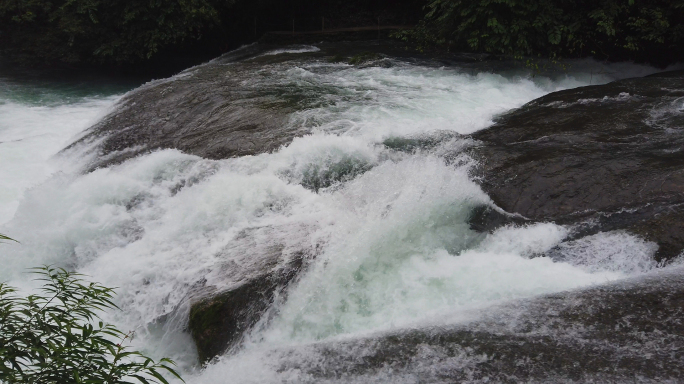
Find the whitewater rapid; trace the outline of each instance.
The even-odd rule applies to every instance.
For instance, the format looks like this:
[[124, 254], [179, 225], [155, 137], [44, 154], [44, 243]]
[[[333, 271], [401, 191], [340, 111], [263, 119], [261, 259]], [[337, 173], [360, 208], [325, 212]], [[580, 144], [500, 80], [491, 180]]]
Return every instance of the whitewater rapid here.
[[[307, 380], [295, 369], [282, 370], [278, 365], [278, 348], [287, 347], [306, 355], [311, 342], [332, 342], [406, 328], [473, 321], [480, 311], [498, 303], [607, 282], [648, 272], [657, 266], [652, 260], [656, 245], [622, 232], [603, 233], [572, 242], [562, 242], [572, 229], [547, 222], [523, 227], [506, 226], [488, 235], [472, 231], [467, 220], [473, 208], [494, 205], [469, 174], [474, 161], [457, 149], [472, 144], [455, 134], [468, 134], [491, 125], [495, 116], [550, 92], [655, 72], [652, 68], [627, 64], [604, 65], [589, 61], [574, 62], [569, 71], [534, 76], [523, 69], [475, 73], [469, 68], [426, 66], [397, 61], [391, 68], [375, 67], [361, 68], [315, 60], [283, 63], [262, 73], [265, 88], [270, 83], [309, 91], [319, 99], [291, 115], [288, 124], [310, 128], [311, 133], [274, 152], [225, 160], [207, 160], [172, 149], [156, 151], [116, 165], [82, 174], [88, 160], [74, 152], [55, 156], [58, 151], [115, 106], [120, 94], [61, 98], [56, 90], [49, 101], [25, 100], [0, 92], [0, 232], [21, 240], [21, 245], [2, 245], [0, 278], [28, 290], [33, 284], [23, 272], [32, 265], [53, 264], [82, 272], [105, 285], [117, 287], [117, 302], [123, 310], [106, 316], [123, 330], [137, 330], [134, 345], [157, 357], [167, 355], [178, 361], [189, 383], [244, 382], [294, 382]], [[220, 289], [233, 287], [263, 269], [257, 251], [278, 247], [283, 255], [277, 262], [284, 265], [303, 252], [307, 255], [307, 270], [271, 310], [269, 317], [245, 337], [243, 348], [199, 370], [193, 344], [186, 332], [189, 296], [199, 284]], [[567, 259], [561, 262], [538, 256], [559, 245]], [[408, 150], [402, 140], [434, 143]]]
[[[55, 79], [9, 69], [7, 64], [0, 68], [0, 165], [0, 182], [2, 186], [0, 190], [0, 224], [6, 223], [13, 217], [26, 190], [48, 179], [50, 175], [65, 169], [71, 169], [69, 162], [62, 162], [55, 155], [79, 134], [106, 114], [122, 94], [122, 89], [128, 88], [127, 84], [84, 84], [84, 79]], [[93, 78], [86, 79], [95, 82]]]

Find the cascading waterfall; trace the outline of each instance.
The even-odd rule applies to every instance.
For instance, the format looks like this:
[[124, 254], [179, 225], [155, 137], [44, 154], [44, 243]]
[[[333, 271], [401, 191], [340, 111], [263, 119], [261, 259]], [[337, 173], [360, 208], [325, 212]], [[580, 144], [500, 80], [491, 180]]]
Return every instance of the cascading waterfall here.
[[[86, 160], [77, 150], [51, 158], [65, 144], [113, 106], [119, 95], [67, 97], [48, 87], [49, 100], [26, 100], [0, 92], [0, 183], [0, 231], [21, 240], [22, 245], [4, 245], [0, 250], [0, 278], [28, 290], [33, 284], [22, 271], [39, 264], [54, 264], [77, 270], [106, 285], [116, 286], [121, 313], [109, 314], [107, 320], [138, 333], [134, 343], [155, 356], [169, 355], [180, 362], [188, 383], [243, 382], [295, 382], [309, 380], [303, 372], [281, 366], [278, 348], [290, 348], [290, 356], [309, 353], [308, 344], [324, 341], [332, 343], [398, 329], [472, 321], [483, 310], [498, 303], [607, 282], [648, 272], [657, 266], [652, 259], [655, 245], [623, 232], [603, 233], [563, 244], [570, 228], [546, 222], [524, 227], [506, 226], [486, 235], [471, 230], [467, 221], [472, 208], [493, 203], [468, 174], [474, 161], [457, 149], [473, 144], [458, 136], [487, 127], [495, 116], [552, 91], [653, 72], [651, 68], [617, 63], [597, 75], [599, 64], [589, 61], [573, 62], [570, 71], [535, 78], [521, 70], [476, 73], [459, 67], [436, 67], [395, 61], [391, 68], [371, 67], [363, 68], [304, 59], [279, 65], [277, 76], [260, 80], [266, 88], [271, 80], [326, 97], [290, 115], [289, 124], [310, 128], [313, 132], [272, 153], [222, 160], [207, 160], [171, 149], [145, 154], [125, 162], [83, 174]], [[187, 297], [200, 283], [219, 288], [233, 286], [264, 267], [258, 255], [249, 251], [273, 247], [282, 250], [284, 264], [302, 250], [311, 250], [306, 270], [271, 310], [271, 317], [245, 336], [244, 347], [199, 370], [191, 340], [183, 331], [187, 317]], [[561, 244], [563, 259], [536, 257]], [[270, 53], [307, 54], [312, 48]], [[246, 233], [253, 233], [248, 245], [239, 245]], [[243, 79], [267, 75], [256, 70]], [[0, 84], [9, 90], [9, 79]]]

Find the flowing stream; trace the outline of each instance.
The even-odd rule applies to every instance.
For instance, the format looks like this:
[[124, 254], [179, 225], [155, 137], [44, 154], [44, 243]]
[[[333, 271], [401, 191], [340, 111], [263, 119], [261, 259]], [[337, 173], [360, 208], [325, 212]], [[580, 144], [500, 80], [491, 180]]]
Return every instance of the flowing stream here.
[[[280, 50], [271, 54], [301, 54], [303, 58], [244, 73], [244, 81], [265, 88], [275, 86], [303, 93], [308, 104], [290, 115], [288, 124], [310, 128], [312, 132], [271, 153], [223, 160], [207, 160], [172, 149], [155, 151], [113, 166], [81, 173], [90, 160], [85, 149], [56, 154], [112, 108], [131, 83], [58, 82], [13, 74], [0, 75], [0, 231], [22, 242], [0, 246], [0, 279], [29, 290], [34, 284], [24, 270], [45, 263], [75, 269], [106, 285], [118, 287], [117, 301], [123, 311], [106, 316], [123, 330], [136, 329], [135, 346], [157, 356], [169, 356], [178, 361], [188, 383], [233, 383], [300, 382], [310, 380], [304, 371], [283, 361], [311, 360], [311, 344], [336, 343], [402, 329], [474, 321], [494, 304], [597, 284], [646, 273], [657, 266], [652, 260], [655, 245], [624, 233], [598, 234], [565, 246], [567, 258], [563, 263], [536, 256], [560, 244], [570, 229], [549, 222], [522, 227], [507, 226], [487, 235], [472, 231], [467, 221], [472, 208], [493, 203], [469, 175], [473, 160], [453, 149], [470, 144], [460, 136], [488, 127], [495, 116], [553, 91], [656, 72], [653, 68], [627, 64], [605, 65], [590, 61], [570, 62], [570, 69], [534, 76], [522, 68], [481, 72], [455, 66], [444, 67], [395, 60], [390, 67], [358, 67], [305, 58], [310, 49]], [[246, 336], [241, 350], [232, 351], [203, 369], [196, 367], [196, 351], [185, 329], [188, 311], [187, 297], [199, 283], [219, 289], [231, 287], [263, 267], [256, 251], [276, 248], [284, 255], [278, 262], [285, 264], [304, 251], [308, 256], [306, 270], [277, 302], [266, 320]], [[343, 381], [418, 382], [414, 376], [389, 376], [339, 379]]]

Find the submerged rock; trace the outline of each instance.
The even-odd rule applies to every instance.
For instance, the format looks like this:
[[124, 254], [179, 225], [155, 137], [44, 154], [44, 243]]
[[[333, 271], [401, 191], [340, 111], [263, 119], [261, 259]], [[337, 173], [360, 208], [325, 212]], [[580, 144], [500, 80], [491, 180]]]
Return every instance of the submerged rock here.
[[292, 231], [311, 231], [307, 226], [293, 224], [282, 227], [265, 227], [251, 228], [241, 231], [229, 245], [215, 256], [220, 260], [224, 260], [217, 272], [221, 280], [235, 282], [225, 287], [204, 287], [196, 292], [191, 304], [188, 327], [196, 345], [200, 361], [205, 362], [238, 345], [248, 331], [259, 321], [278, 298], [284, 297], [286, 288], [298, 275], [306, 263], [314, 257], [319, 245], [292, 243]]
[[684, 276], [680, 268], [648, 277], [617, 282], [608, 285], [513, 302], [497, 308], [491, 308], [484, 314], [465, 324], [417, 329], [347, 341], [313, 344], [308, 352], [273, 351], [280, 361], [279, 371], [298, 370], [308, 379], [302, 382], [483, 382], [511, 383], [528, 382], [650, 382], [654, 383], [679, 382], [684, 372], [684, 328], [681, 324], [681, 314], [684, 309]]
[[624, 229], [660, 244], [657, 260], [671, 259], [684, 251], [684, 121], [684, 70], [638, 78], [622, 80], [604, 85], [583, 87], [549, 94], [500, 117], [492, 127], [471, 135], [480, 143], [472, 152], [481, 163], [477, 171], [483, 187], [496, 204], [508, 212], [516, 213], [535, 221], [553, 221], [563, 224], [582, 224], [580, 236], [603, 230]]
[[295, 276], [301, 266], [302, 258], [294, 259], [292, 264], [284, 268], [271, 271], [247, 281], [239, 285], [201, 299], [192, 305], [189, 317], [189, 329], [196, 345], [200, 362], [205, 362], [223, 353], [238, 343], [246, 332], [254, 326], [273, 303], [275, 299]]

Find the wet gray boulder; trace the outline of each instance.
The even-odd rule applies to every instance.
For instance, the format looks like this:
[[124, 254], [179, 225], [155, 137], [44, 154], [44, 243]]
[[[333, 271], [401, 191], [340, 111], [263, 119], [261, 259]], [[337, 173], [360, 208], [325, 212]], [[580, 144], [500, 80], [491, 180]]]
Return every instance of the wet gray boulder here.
[[[330, 61], [336, 57], [356, 59], [358, 64], [369, 66], [387, 66], [392, 64], [387, 57], [407, 54], [396, 43], [358, 42], [353, 44], [318, 44], [317, 48], [311, 47], [256, 44], [233, 51], [209, 62], [186, 70], [173, 77], [150, 82], [125, 95], [113, 111], [87, 130], [85, 134], [64, 150], [87, 147], [93, 160], [87, 170], [119, 163], [142, 154], [161, 149], [176, 149], [208, 159], [223, 159], [270, 152], [290, 143], [294, 138], [310, 133], [310, 127], [289, 123], [292, 112], [318, 107], [325, 102], [329, 88], [308, 86], [287, 72], [306, 63]], [[459, 61], [470, 62], [475, 59], [458, 56]]]
[[200, 362], [204, 363], [234, 347], [241, 341], [244, 335], [257, 323], [272, 304], [278, 295], [281, 295], [288, 284], [297, 274], [301, 266], [302, 258], [297, 258], [288, 266], [269, 271], [261, 276], [256, 277], [229, 288], [206, 296], [192, 304], [189, 316], [189, 330], [196, 345]]
[[285, 299], [287, 287], [298, 277], [302, 270], [316, 255], [321, 245], [304, 244], [300, 242], [293, 242], [291, 234], [295, 231], [311, 231], [307, 225], [293, 224], [287, 226], [277, 227], [268, 226], [244, 229], [223, 249], [216, 256], [219, 261], [219, 266], [215, 274], [220, 276], [220, 281], [227, 282], [222, 286], [202, 286], [195, 290], [190, 301], [188, 329], [196, 345], [200, 362], [204, 363], [234, 347], [238, 347], [246, 334], [260, 321], [266, 321], [268, 317], [267, 312], [277, 300]]
[[170, 78], [151, 82], [127, 94], [118, 104], [115, 110], [87, 131], [85, 135], [66, 150], [83, 144], [95, 143], [96, 160], [92, 168], [118, 163], [141, 154], [160, 149], [175, 148], [187, 153], [211, 159], [219, 159], [249, 155], [272, 151], [289, 142], [295, 137], [309, 132], [287, 124], [289, 114], [294, 111], [298, 96], [297, 91], [284, 84], [273, 83], [265, 84], [265, 77], [260, 71], [268, 71], [282, 62], [293, 58], [287, 55], [259, 56], [269, 49], [265, 47], [253, 47], [190, 69]]
[[620, 229], [627, 230], [659, 244], [658, 260], [670, 259], [680, 254], [684, 247], [684, 70], [618, 81], [604, 85], [584, 87], [552, 93], [531, 102], [518, 109], [499, 117], [493, 126], [471, 136], [480, 143], [471, 151], [480, 163], [476, 172], [484, 189], [498, 206], [511, 213], [517, 213], [532, 221], [552, 221], [563, 224], [579, 224], [576, 235], [581, 236], [600, 231]]

